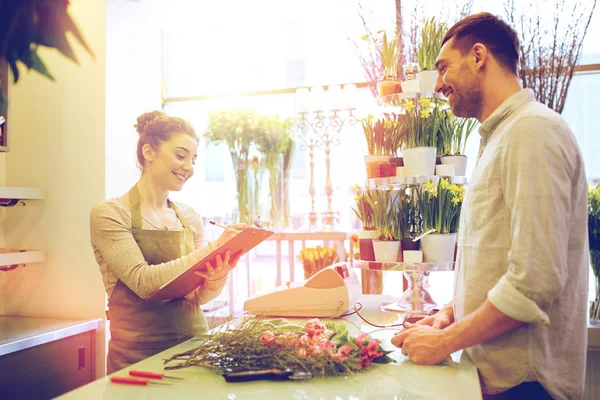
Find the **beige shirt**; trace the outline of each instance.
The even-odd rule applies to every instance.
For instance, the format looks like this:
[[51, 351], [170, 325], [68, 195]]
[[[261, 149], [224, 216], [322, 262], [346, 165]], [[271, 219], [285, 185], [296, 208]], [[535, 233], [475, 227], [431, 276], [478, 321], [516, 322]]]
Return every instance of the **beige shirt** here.
[[[108, 297], [110, 296], [118, 280], [122, 281], [126, 286], [143, 299], [147, 298], [156, 291], [164, 284], [192, 266], [217, 247], [215, 242], [204, 243], [204, 231], [201, 217], [190, 207], [182, 204], [176, 203], [191, 227], [194, 231], [195, 251], [179, 259], [155, 265], [149, 265], [146, 261], [132, 234], [132, 227], [131, 210], [118, 199], [108, 199], [94, 205], [90, 216], [91, 240], [95, 257], [98, 262]], [[227, 277], [216, 281], [205, 281], [204, 285], [198, 289], [200, 303], [204, 304], [217, 297], [227, 281]], [[142, 227], [149, 230], [156, 229], [142, 218]], [[180, 220], [174, 230], [184, 230]]]
[[469, 183], [461, 213], [454, 299], [454, 312], [457, 321], [476, 310], [487, 299], [503, 313], [526, 324], [512, 332], [465, 350], [479, 369], [483, 392], [490, 394], [498, 393], [525, 381], [539, 381], [552, 396], [558, 399], [578, 399], [583, 396], [587, 342], [588, 273], [587, 188], [583, 163], [575, 138], [561, 116], [535, 100], [530, 90], [522, 90], [511, 96], [484, 121], [480, 129], [484, 147]]

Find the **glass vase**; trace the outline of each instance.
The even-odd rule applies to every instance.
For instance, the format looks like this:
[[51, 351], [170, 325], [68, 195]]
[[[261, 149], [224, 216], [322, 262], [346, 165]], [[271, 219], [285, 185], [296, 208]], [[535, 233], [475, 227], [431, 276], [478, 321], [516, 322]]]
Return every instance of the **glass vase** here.
[[252, 200], [251, 196], [252, 192], [252, 186], [250, 182], [251, 176], [247, 155], [245, 156], [240, 156], [236, 154], [231, 154], [236, 185], [237, 207], [233, 214], [233, 218], [234, 222], [246, 223], [250, 224], [254, 217], [251, 215], [250, 210], [252, 207]]
[[283, 155], [280, 153], [269, 153], [264, 156], [265, 169], [267, 177], [269, 191], [268, 200], [268, 216], [269, 226], [273, 228], [280, 229], [284, 228], [285, 218], [284, 206], [285, 204], [285, 196], [283, 162]]

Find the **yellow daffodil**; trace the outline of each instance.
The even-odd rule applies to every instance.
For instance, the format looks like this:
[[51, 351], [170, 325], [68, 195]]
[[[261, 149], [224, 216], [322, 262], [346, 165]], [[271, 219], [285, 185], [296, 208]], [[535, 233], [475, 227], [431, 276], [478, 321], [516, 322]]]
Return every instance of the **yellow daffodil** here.
[[420, 117], [424, 119], [429, 118], [430, 114], [430, 111], [427, 109], [421, 109], [420, 113]]
[[419, 104], [424, 108], [430, 108], [432, 107], [431, 100], [430, 98], [420, 98], [419, 100]]
[[415, 109], [415, 105], [413, 101], [411, 100], [405, 100], [404, 104], [404, 108], [409, 112]]
[[440, 182], [440, 187], [443, 189], [448, 189], [450, 186], [450, 184], [448, 180], [446, 179], [441, 179]]
[[458, 197], [453, 197], [451, 201], [452, 201], [452, 202], [455, 206], [459, 204], [462, 200]]
[[353, 187], [353, 190], [357, 192], [360, 191], [360, 186], [357, 184], [356, 183]]
[[385, 119], [384, 126], [384, 128], [389, 130], [390, 129], [391, 129], [393, 125], [391, 120], [389, 119]]

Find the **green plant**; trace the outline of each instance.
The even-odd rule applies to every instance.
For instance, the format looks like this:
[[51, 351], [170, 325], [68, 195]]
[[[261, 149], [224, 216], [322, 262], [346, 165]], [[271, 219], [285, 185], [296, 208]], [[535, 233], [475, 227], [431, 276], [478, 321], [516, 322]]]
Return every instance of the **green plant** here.
[[356, 203], [356, 208], [351, 208], [357, 216], [361, 222], [364, 230], [375, 230], [375, 227], [373, 223], [373, 210], [371, 204], [371, 189], [367, 188], [363, 190], [357, 185], [354, 186], [355, 195], [354, 199]]
[[402, 104], [405, 112], [403, 122], [401, 125], [402, 137], [406, 142], [407, 148], [424, 147], [437, 147], [440, 125], [442, 121], [442, 117], [440, 112], [441, 100], [423, 97], [418, 100], [416, 106], [413, 99], [406, 99]]
[[[66, 37], [66, 33], [70, 32], [79, 44], [93, 57], [93, 53], [87, 44], [68, 12], [69, 0], [19, 0], [17, 1], [0, 1], [0, 38], [2, 38], [0, 46], [0, 57], [6, 60], [12, 72], [13, 78], [13, 83], [17, 83], [19, 78], [18, 63], [22, 63], [29, 69], [33, 69], [52, 81], [55, 79], [37, 52], [40, 46], [58, 49], [61, 54], [78, 64], [77, 58]], [[6, 110], [7, 104], [5, 94], [0, 91], [0, 114]]]
[[390, 77], [396, 79], [398, 74], [398, 63], [402, 52], [400, 42], [400, 35], [396, 34], [394, 38], [388, 41], [387, 34], [384, 30], [382, 37], [375, 42], [379, 45], [377, 48], [379, 52], [384, 70], [384, 77]]
[[378, 239], [388, 241], [396, 240], [395, 235], [395, 227], [396, 221], [395, 208], [394, 204], [396, 195], [394, 191], [389, 189], [373, 189], [371, 192], [371, 196], [367, 198], [373, 211], [373, 215], [372, 222], [377, 232]]
[[402, 144], [403, 138], [402, 123], [404, 118], [400, 115], [388, 114], [384, 114], [376, 120], [374, 114], [369, 114], [361, 122], [367, 143], [369, 155], [396, 155]]
[[475, 118], [466, 118], [454, 117], [454, 135], [452, 139], [451, 146], [449, 154], [456, 155], [464, 155], [466, 151], [466, 146], [467, 140], [470, 135], [476, 126], [477, 126], [478, 122]]
[[423, 230], [426, 231], [433, 229], [438, 233], [442, 234], [447, 233], [455, 233], [458, 231], [460, 214], [465, 191], [464, 186], [456, 184], [451, 184], [447, 179], [441, 178], [437, 185], [429, 181], [420, 188], [418, 195], [418, 202], [423, 224]]
[[435, 61], [439, 53], [445, 33], [448, 29], [446, 22], [436, 22], [434, 16], [429, 20], [424, 20], [420, 35], [419, 42], [415, 54], [416, 59], [422, 71], [425, 70], [435, 70]]

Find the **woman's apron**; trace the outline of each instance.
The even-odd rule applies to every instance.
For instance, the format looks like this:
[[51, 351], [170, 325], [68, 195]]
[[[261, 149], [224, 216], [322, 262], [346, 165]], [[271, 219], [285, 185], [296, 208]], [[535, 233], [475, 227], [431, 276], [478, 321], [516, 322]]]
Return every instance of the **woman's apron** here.
[[[196, 334], [206, 331], [207, 323], [200, 307], [196, 292], [186, 298], [159, 302], [146, 302], [127, 287], [122, 281], [118, 280], [108, 302], [107, 317], [110, 321], [110, 330], [111, 336], [108, 346], [107, 370], [109, 374], [156, 354], [191, 338]], [[132, 215], [132, 233], [147, 263], [153, 265], [174, 260], [190, 253], [195, 249], [194, 233], [175, 204], [169, 201], [177, 216], [184, 227], [183, 231], [155, 230], [142, 230], [142, 219], [140, 208], [139, 193], [136, 185], [128, 193]]]

